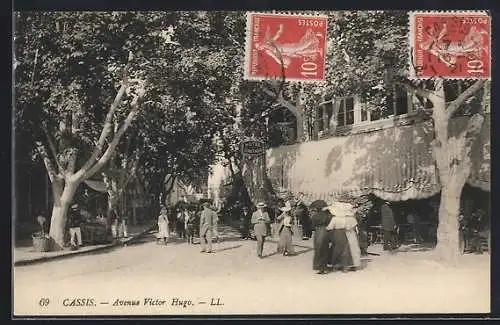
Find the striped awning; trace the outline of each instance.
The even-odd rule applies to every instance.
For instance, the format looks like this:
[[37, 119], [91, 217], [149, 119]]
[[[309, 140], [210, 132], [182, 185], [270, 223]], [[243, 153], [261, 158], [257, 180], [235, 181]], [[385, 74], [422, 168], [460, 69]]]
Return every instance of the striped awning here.
[[[393, 127], [368, 133], [362, 133], [270, 149], [267, 153], [267, 173], [273, 185], [283, 187], [293, 193], [302, 193], [305, 198], [331, 200], [346, 193], [355, 196], [372, 193], [384, 199], [395, 201], [425, 198], [436, 194], [441, 190], [430, 144], [433, 137], [433, 131], [431, 120], [413, 125]], [[488, 191], [490, 182], [490, 121], [488, 116], [483, 125], [483, 131], [474, 145], [472, 153], [473, 167], [468, 183], [472, 185]], [[450, 126], [450, 136], [455, 135], [465, 128], [468, 117], [454, 118]]]

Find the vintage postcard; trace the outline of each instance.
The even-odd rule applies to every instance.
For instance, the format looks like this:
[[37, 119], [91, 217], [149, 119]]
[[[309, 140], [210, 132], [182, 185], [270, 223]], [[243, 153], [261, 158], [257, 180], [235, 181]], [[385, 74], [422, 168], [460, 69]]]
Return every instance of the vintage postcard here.
[[14, 105], [12, 314], [16, 317], [110, 316], [265, 315], [380, 315], [490, 313], [491, 123], [491, 15], [485, 11], [344, 11], [142, 11], [138, 12], [56, 11], [21, 11], [13, 13], [13, 59]]

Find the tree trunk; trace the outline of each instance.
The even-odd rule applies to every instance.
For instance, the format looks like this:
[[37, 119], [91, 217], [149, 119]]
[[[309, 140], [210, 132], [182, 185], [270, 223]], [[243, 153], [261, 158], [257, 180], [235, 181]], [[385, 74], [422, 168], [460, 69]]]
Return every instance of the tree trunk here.
[[108, 224], [111, 224], [111, 218], [113, 209], [116, 207], [118, 200], [118, 196], [112, 191], [108, 191], [108, 197], [107, 214]]
[[459, 224], [458, 220], [460, 208], [460, 201], [462, 190], [470, 174], [472, 164], [470, 155], [473, 143], [477, 139], [477, 135], [480, 131], [484, 119], [478, 114], [471, 117], [468, 123], [467, 128], [458, 135], [450, 137], [448, 130], [453, 108], [446, 108], [444, 90], [441, 82], [437, 81], [434, 99], [433, 118], [434, 124], [435, 138], [433, 142], [433, 149], [436, 163], [439, 173], [439, 178], [441, 185], [441, 199], [439, 211], [439, 223], [437, 233], [437, 243], [436, 250], [442, 260], [447, 263], [452, 264], [456, 264], [460, 255]]
[[458, 260], [458, 258], [461, 254], [459, 244], [459, 224], [458, 220], [460, 205], [460, 198], [463, 186], [458, 184], [453, 184], [455, 185], [443, 187], [441, 193], [441, 200], [439, 210], [439, 223], [437, 233], [437, 243], [436, 250], [440, 258], [445, 262], [454, 265]]
[[66, 181], [63, 186], [62, 181], [57, 181], [55, 180], [53, 184], [54, 202], [49, 233], [54, 242], [54, 249], [58, 250], [63, 248], [65, 243], [65, 238], [67, 218], [67, 212], [71, 203], [72, 203], [73, 197], [78, 187], [79, 183], [70, 181]]

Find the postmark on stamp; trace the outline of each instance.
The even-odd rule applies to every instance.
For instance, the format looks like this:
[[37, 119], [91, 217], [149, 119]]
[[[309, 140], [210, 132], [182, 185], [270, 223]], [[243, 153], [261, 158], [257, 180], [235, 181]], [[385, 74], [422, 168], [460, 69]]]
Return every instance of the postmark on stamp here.
[[459, 12], [410, 12], [410, 31], [409, 36], [410, 46], [411, 78], [426, 78], [439, 77], [459, 79], [490, 79], [491, 71], [491, 17], [485, 12], [474, 12], [463, 11]]
[[249, 80], [259, 80], [284, 78], [288, 81], [316, 82], [325, 81], [325, 63], [327, 28], [327, 16], [256, 13], [247, 13], [247, 27], [245, 61], [245, 72], [244, 79]]

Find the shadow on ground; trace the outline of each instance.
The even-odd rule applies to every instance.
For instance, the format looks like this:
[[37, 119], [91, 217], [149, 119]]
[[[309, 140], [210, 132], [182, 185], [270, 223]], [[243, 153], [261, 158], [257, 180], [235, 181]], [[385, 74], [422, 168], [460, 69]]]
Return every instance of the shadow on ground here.
[[372, 262], [372, 259], [371, 258], [363, 257], [361, 259], [361, 264], [359, 268], [359, 270], [362, 270], [366, 268], [367, 266], [368, 268], [368, 264]]
[[214, 250], [216, 253], [224, 251], [236, 249], [242, 247], [242, 245], [234, 245], [236, 246], [224, 247], [226, 248], [217, 249], [217, 248]]
[[435, 247], [435, 245], [431, 244], [408, 244], [410, 245], [405, 245], [398, 248], [395, 252], [424, 252], [433, 250]]

